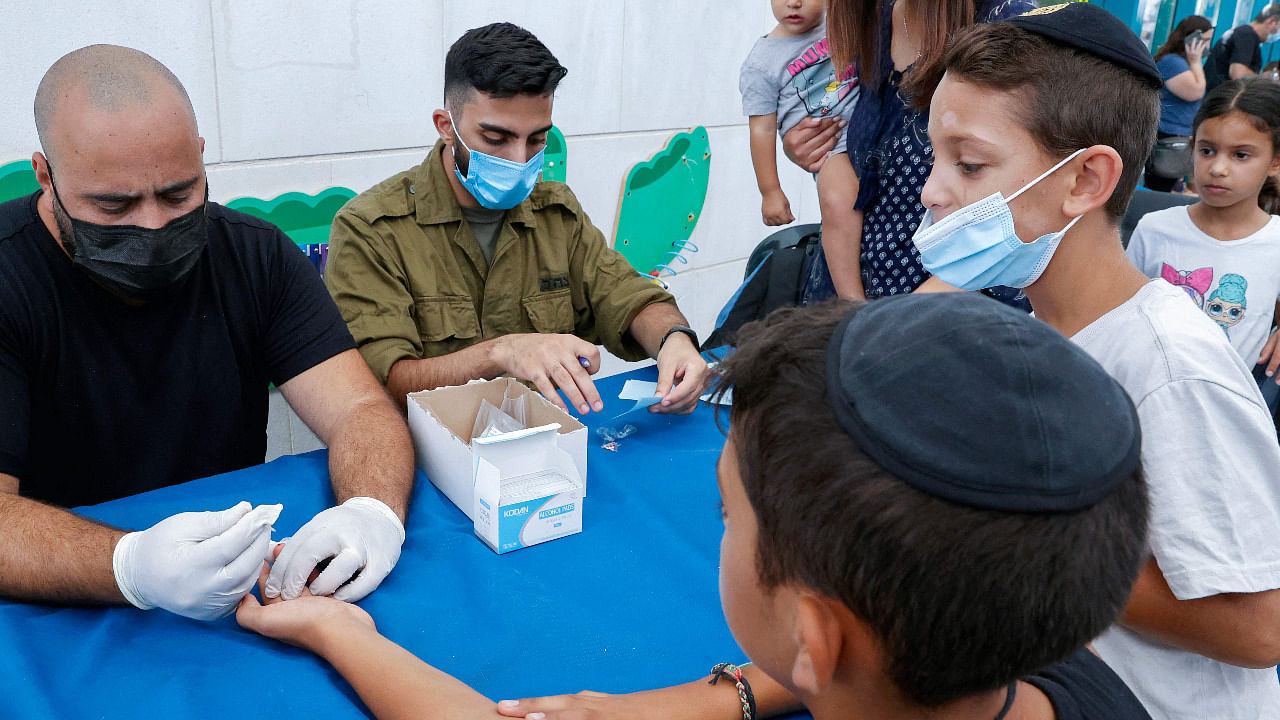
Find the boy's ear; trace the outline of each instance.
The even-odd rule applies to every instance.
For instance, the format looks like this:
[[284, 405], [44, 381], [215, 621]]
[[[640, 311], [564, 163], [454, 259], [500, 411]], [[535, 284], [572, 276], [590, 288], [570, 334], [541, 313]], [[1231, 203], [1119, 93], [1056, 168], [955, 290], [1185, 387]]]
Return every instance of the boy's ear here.
[[808, 591], [802, 591], [798, 593], [793, 620], [793, 636], [797, 650], [792, 669], [792, 683], [804, 693], [813, 696], [819, 695], [829, 687], [836, 674], [844, 647], [844, 629], [840, 621], [840, 616], [831, 605], [832, 601]]
[[1111, 196], [1117, 186], [1123, 171], [1123, 162], [1115, 149], [1105, 145], [1095, 145], [1086, 149], [1072, 164], [1077, 170], [1071, 183], [1069, 193], [1063, 204], [1063, 213], [1070, 217], [1080, 216], [1104, 206]]

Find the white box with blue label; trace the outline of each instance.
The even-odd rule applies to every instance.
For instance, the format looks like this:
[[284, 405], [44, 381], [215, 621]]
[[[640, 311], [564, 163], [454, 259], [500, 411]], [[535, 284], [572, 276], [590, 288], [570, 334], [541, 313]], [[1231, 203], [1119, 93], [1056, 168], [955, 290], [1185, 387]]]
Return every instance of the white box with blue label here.
[[[408, 420], [420, 469], [458, 507], [472, 520], [475, 534], [499, 554], [580, 532], [586, 487], [586, 426], [511, 377], [490, 381], [474, 381], [465, 385], [412, 393], [407, 396]], [[472, 438], [475, 420], [484, 399], [499, 407], [506, 395], [525, 395], [527, 429], [479, 438]]]

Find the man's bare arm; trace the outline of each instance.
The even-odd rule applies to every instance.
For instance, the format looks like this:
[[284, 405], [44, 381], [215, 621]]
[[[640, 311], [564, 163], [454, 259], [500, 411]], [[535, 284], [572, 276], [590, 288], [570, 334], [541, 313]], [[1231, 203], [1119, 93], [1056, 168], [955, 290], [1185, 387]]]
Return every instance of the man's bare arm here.
[[689, 322], [674, 304], [666, 302], [654, 302], [644, 307], [631, 322], [628, 331], [643, 348], [650, 357], [657, 358], [663, 335], [673, 326], [688, 326]]
[[1229, 76], [1232, 80], [1258, 75], [1250, 67], [1241, 63], [1231, 63], [1229, 66]]
[[19, 496], [19, 478], [0, 473], [0, 569], [0, 595], [18, 600], [50, 602], [62, 604], [91, 603], [124, 604], [112, 570], [112, 552], [124, 532], [94, 522], [65, 510]]
[[329, 464], [334, 493], [338, 503], [357, 496], [372, 497], [382, 501], [404, 521], [406, 515], [413, 479], [414, 458], [412, 445], [405, 422], [356, 350], [348, 350], [313, 367], [280, 386], [281, 392], [301, 418], [329, 448]]
[[[603, 404], [589, 376], [600, 369], [600, 354], [596, 346], [570, 334], [517, 333], [499, 337], [447, 355], [422, 360], [403, 359], [393, 364], [388, 380], [388, 389], [403, 407], [406, 393], [439, 387], [463, 384], [473, 379], [492, 379], [504, 373], [532, 383], [549, 401], [566, 410], [565, 400], [581, 413], [603, 409]], [[564, 393], [563, 401], [556, 389]]]
[[393, 363], [387, 378], [387, 391], [402, 409], [405, 405], [405, 396], [409, 393], [440, 387], [461, 385], [475, 379], [489, 380], [497, 377], [506, 371], [497, 361], [494, 351], [500, 337], [482, 342], [449, 354], [430, 358], [405, 358]]

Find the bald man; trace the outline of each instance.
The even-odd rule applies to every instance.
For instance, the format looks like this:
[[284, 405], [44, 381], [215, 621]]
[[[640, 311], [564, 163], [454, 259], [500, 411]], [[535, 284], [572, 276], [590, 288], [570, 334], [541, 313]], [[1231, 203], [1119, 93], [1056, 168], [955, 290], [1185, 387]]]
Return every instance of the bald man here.
[[256, 464], [265, 457], [268, 384], [274, 382], [305, 423], [328, 445], [333, 492], [339, 504], [312, 518], [286, 546], [272, 570], [268, 594], [296, 597], [319, 562], [332, 559], [310, 589], [354, 602], [375, 588], [398, 561], [413, 476], [413, 451], [404, 421], [362, 359], [318, 275], [292, 243], [274, 226], [209, 202], [200, 138], [190, 100], [178, 79], [151, 56], [127, 48], [98, 45], [71, 52], [51, 66], [36, 92], [35, 115], [42, 150], [31, 158], [41, 190], [0, 206], [0, 418], [0, 595], [25, 601], [132, 604], [209, 620], [228, 613], [252, 586], [271, 545], [271, 526], [280, 508], [239, 505], [221, 512], [181, 513], [139, 533], [101, 526], [60, 508], [95, 503]]

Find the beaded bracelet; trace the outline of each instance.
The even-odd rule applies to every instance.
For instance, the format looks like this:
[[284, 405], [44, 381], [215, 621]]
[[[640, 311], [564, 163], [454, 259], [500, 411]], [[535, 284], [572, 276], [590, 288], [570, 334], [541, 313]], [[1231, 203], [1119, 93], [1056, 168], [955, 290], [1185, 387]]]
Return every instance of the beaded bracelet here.
[[756, 713], [756, 702], [749, 683], [745, 678], [742, 671], [742, 667], [728, 662], [723, 662], [712, 668], [709, 684], [716, 685], [721, 676], [728, 677], [734, 681], [742, 706], [743, 720], [754, 720]]

